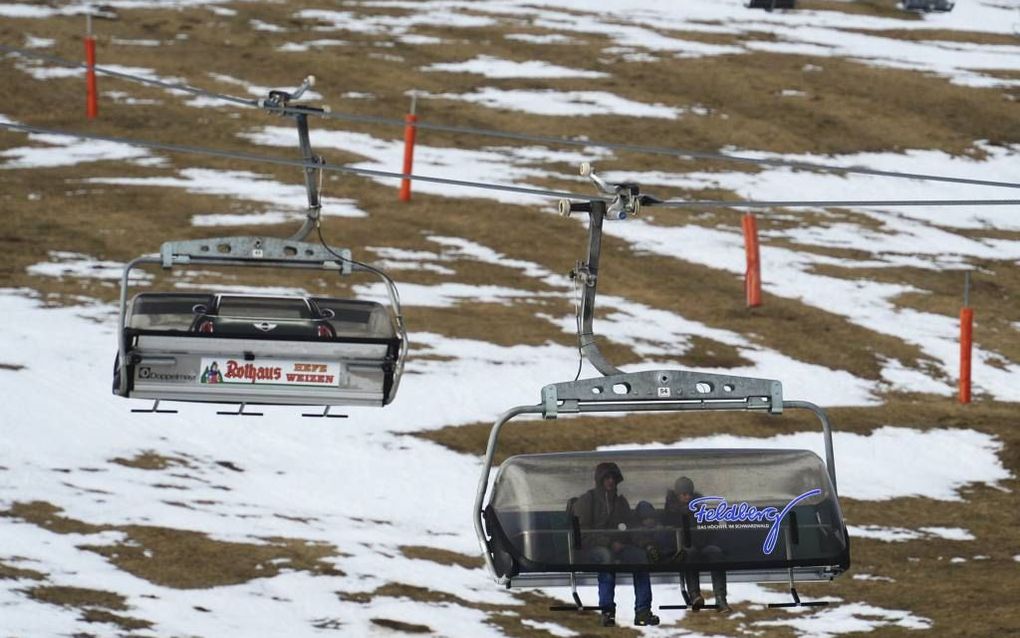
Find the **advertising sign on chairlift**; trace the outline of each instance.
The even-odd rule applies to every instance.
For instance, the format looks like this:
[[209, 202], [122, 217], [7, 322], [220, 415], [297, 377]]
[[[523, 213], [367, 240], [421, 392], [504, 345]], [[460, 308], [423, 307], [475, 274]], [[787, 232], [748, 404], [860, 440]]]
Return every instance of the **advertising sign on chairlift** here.
[[198, 382], [204, 384], [234, 384], [322, 386], [339, 386], [341, 377], [341, 364], [334, 362], [281, 360], [276, 359], [240, 360], [229, 358], [222, 359], [210, 358], [202, 358]]

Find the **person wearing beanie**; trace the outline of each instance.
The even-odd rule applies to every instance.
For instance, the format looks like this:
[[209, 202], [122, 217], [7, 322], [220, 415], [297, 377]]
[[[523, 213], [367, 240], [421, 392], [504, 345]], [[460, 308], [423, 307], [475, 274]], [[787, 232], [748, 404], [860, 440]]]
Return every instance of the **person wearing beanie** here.
[[[675, 527], [693, 528], [689, 506], [692, 500], [704, 496], [695, 490], [693, 481], [688, 477], [682, 476], [676, 479], [672, 490], [667, 490], [665, 502], [665, 522]], [[695, 569], [684, 569], [681, 573], [691, 597], [691, 609], [696, 612], [705, 607], [705, 600], [701, 592], [699, 571]], [[727, 584], [725, 571], [712, 569], [711, 574], [716, 607], [719, 613], [731, 613], [732, 609], [727, 602]], [[689, 555], [692, 559], [716, 557], [721, 553], [721, 549], [714, 545], [705, 545], [701, 547], [693, 547]], [[688, 523], [683, 523], [686, 517]]]
[[[581, 546], [590, 563], [611, 564], [615, 562], [626, 564], [636, 564], [648, 562], [644, 553], [632, 544], [628, 534], [619, 531], [626, 530], [633, 517], [628, 501], [617, 489], [625, 478], [616, 463], [604, 462], [596, 466], [594, 474], [594, 487], [576, 499], [571, 508], [571, 515], [577, 518], [578, 527], [582, 530], [607, 530], [603, 532], [588, 532], [581, 535]], [[659, 624], [659, 618], [651, 612], [652, 596], [649, 572], [633, 572], [633, 580], [635, 595], [635, 615], [634, 624], [639, 626]], [[614, 572], [598, 572], [599, 606], [601, 610], [600, 622], [604, 626], [615, 626], [615, 589], [616, 577]]]

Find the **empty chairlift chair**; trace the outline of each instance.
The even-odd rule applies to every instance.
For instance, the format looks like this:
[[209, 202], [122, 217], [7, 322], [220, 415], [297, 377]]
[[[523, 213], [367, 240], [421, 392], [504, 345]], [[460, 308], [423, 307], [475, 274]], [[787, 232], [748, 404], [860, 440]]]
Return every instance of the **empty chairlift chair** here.
[[[342, 406], [382, 406], [393, 400], [399, 384], [407, 343], [395, 285], [379, 270], [350, 261], [349, 253], [315, 244], [270, 238], [238, 237], [164, 243], [161, 257], [141, 257], [128, 264], [123, 278], [119, 353], [115, 364], [113, 392], [131, 398], [222, 403]], [[158, 263], [169, 269], [177, 265], [249, 266], [320, 269], [346, 274], [356, 270], [366, 270], [383, 278], [389, 293], [390, 307], [371, 301], [322, 297], [212, 293], [140, 293], [128, 299], [130, 270], [142, 263]]]

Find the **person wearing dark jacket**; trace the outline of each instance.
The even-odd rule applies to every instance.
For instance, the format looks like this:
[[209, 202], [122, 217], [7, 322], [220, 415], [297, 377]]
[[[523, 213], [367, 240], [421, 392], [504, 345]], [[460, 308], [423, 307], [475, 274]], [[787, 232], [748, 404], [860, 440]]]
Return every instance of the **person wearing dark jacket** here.
[[[693, 481], [684, 475], [675, 481], [673, 490], [667, 490], [664, 509], [666, 522], [676, 527], [693, 528], [689, 506], [693, 499], [704, 496], [695, 491]], [[695, 569], [686, 569], [681, 572], [691, 597], [691, 610], [698, 611], [704, 607], [705, 600], [701, 592], [699, 571]], [[727, 601], [727, 586], [725, 570], [711, 570], [713, 589], [718, 612], [727, 613], [733, 611]], [[688, 554], [691, 559], [711, 559], [721, 555], [721, 550], [717, 545], [703, 544], [699, 546], [694, 546]], [[684, 517], [688, 522], [684, 526]]]
[[634, 509], [633, 532], [631, 536], [631, 543], [644, 551], [649, 563], [675, 560], [678, 554], [676, 543], [676, 536], [673, 530], [662, 526], [659, 513], [649, 501], [640, 501]]
[[[635, 564], [647, 562], [644, 552], [633, 546], [627, 534], [619, 532], [626, 530], [632, 516], [628, 501], [617, 489], [624, 477], [616, 463], [604, 462], [596, 466], [594, 476], [595, 486], [580, 496], [572, 506], [572, 511], [582, 531], [581, 544], [590, 562], [602, 564], [620, 563]], [[659, 625], [659, 618], [651, 613], [652, 596], [649, 572], [633, 572], [635, 596], [635, 616], [634, 625]], [[603, 626], [615, 626], [615, 572], [598, 572], [599, 605], [601, 609], [601, 622]]]

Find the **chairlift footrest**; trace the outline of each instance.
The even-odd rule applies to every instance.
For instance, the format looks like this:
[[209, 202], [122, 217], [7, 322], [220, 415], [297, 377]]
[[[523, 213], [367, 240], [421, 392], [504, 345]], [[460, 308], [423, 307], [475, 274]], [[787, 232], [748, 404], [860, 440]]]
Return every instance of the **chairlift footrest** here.
[[549, 611], [574, 611], [578, 612], [583, 611], [601, 611], [601, 606], [587, 606], [565, 605], [553, 605], [549, 607]]
[[767, 608], [782, 608], [805, 607], [812, 607], [829, 606], [829, 601], [805, 601], [795, 602], [791, 601], [786, 603], [769, 603]]

